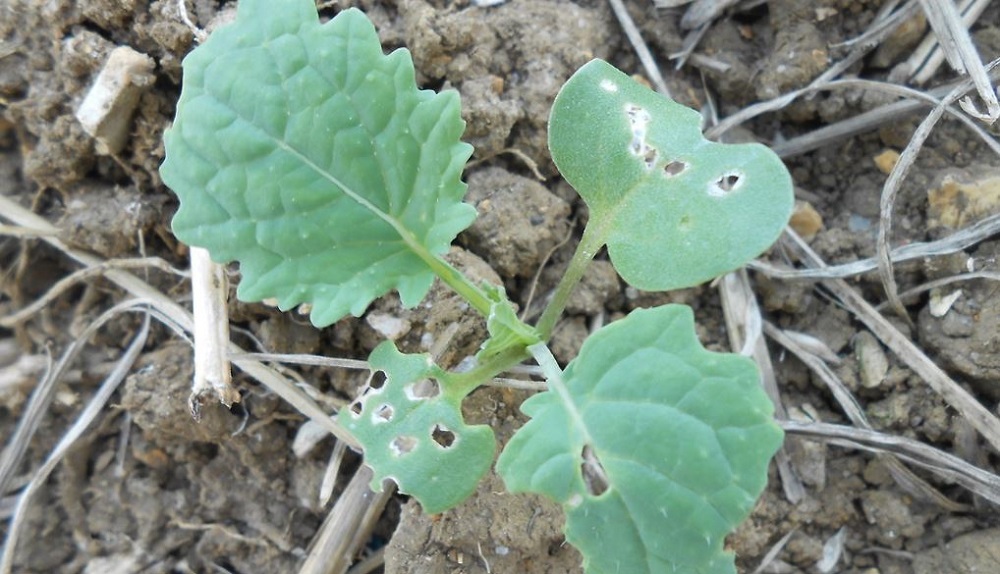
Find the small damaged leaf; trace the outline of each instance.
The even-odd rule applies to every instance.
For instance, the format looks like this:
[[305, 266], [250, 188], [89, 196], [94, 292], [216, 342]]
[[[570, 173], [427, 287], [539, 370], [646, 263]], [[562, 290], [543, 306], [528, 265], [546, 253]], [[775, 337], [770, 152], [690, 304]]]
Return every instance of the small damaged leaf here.
[[377, 346], [369, 358], [371, 367], [385, 374], [385, 381], [380, 388], [371, 388], [366, 395], [338, 415], [339, 422], [354, 434], [364, 448], [365, 461], [374, 471], [371, 487], [379, 491], [385, 478], [395, 480], [401, 492], [417, 498], [426, 513], [438, 513], [457, 505], [470, 495], [491, 464], [496, 444], [492, 430], [486, 425], [466, 425], [461, 414], [462, 392], [449, 392], [447, 373], [432, 363], [429, 355], [403, 355], [390, 340]]
[[668, 290], [693, 286], [740, 267], [773, 244], [790, 218], [793, 203], [792, 182], [779, 157], [761, 144], [726, 145], [708, 141], [701, 135], [701, 115], [644, 87], [604, 61], [594, 60], [582, 67], [566, 83], [555, 100], [549, 122], [549, 148], [560, 172], [585, 200], [592, 214], [588, 224], [607, 246], [612, 263], [627, 283], [642, 290]]
[[733, 555], [723, 549], [724, 537], [747, 517], [767, 482], [767, 465], [781, 443], [784, 435], [772, 418], [773, 407], [760, 385], [758, 373], [752, 361], [739, 355], [708, 352], [695, 337], [693, 314], [687, 306], [671, 305], [636, 311], [592, 334], [564, 373], [566, 393], [550, 389], [523, 402], [522, 411], [532, 419], [514, 435], [502, 452], [496, 466], [511, 492], [529, 491], [544, 494], [563, 505], [567, 518], [565, 538], [582, 552], [588, 573], [658, 574], [666, 571], [690, 574], [735, 574]]

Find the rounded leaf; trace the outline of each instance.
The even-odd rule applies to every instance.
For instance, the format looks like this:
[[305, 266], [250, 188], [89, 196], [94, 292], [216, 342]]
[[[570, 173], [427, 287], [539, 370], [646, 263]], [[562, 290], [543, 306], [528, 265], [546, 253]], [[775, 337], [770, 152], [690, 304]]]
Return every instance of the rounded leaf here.
[[[532, 419], [513, 436], [499, 457], [497, 468], [510, 490], [542, 493], [563, 504], [567, 517], [566, 538], [583, 553], [588, 573], [657, 574], [663, 572], [684, 572], [690, 574], [734, 574], [733, 556], [723, 549], [724, 537], [747, 517], [766, 484], [768, 463], [783, 441], [783, 433], [773, 419], [773, 406], [760, 386], [756, 366], [744, 356], [706, 351], [697, 340], [691, 309], [677, 304], [639, 310], [601, 329], [585, 341], [578, 356], [563, 373], [567, 395], [551, 389], [525, 401], [521, 409]], [[603, 470], [607, 484], [598, 488], [584, 470], [588, 452]]]
[[766, 250], [777, 239], [789, 219], [794, 201], [790, 176], [778, 156], [761, 144], [726, 145], [705, 140], [700, 129], [701, 115], [646, 88], [602, 60], [593, 60], [577, 71], [563, 87], [553, 105], [549, 126], [549, 148], [560, 172], [585, 200], [590, 210], [590, 223], [607, 245], [612, 264], [630, 285], [645, 290], [668, 290], [693, 286], [737, 268]]

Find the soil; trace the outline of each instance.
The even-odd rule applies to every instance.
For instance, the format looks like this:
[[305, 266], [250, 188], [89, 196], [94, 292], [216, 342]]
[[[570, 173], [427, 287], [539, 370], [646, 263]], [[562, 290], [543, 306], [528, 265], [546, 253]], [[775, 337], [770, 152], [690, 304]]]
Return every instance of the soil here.
[[[297, 571], [327, 511], [318, 494], [333, 442], [327, 439], [298, 457], [291, 446], [306, 417], [237, 373], [246, 411], [207, 406], [196, 425], [187, 407], [192, 361], [190, 347], [164, 328], [155, 327], [140, 362], [97, 422], [35, 498], [14, 559], [14, 572], [201, 572], [280, 573]], [[0, 192], [59, 226], [62, 240], [108, 259], [156, 255], [183, 269], [187, 253], [168, 230], [177, 201], [158, 178], [163, 132], [173, 117], [184, 55], [197, 44], [173, 0], [7, 0], [0, 8]], [[370, 14], [387, 48], [410, 48], [422, 86], [458, 89], [475, 154], [465, 177], [481, 219], [460, 237], [450, 257], [457, 266], [503, 287], [531, 316], [562, 273], [587, 217], [586, 207], [559, 177], [546, 150], [546, 121], [553, 96], [577, 67], [598, 56], [639, 77], [644, 73], [605, 0], [510, 0], [486, 7], [469, 0], [356, 0], [322, 4], [325, 18], [352, 4]], [[789, 450], [807, 488], [803, 501], [789, 502], [775, 473], [750, 519], [728, 540], [741, 572], [752, 572], [782, 536], [791, 536], [765, 572], [899, 574], [1000, 572], [1000, 522], [994, 508], [930, 473], [917, 473], [968, 510], [948, 510], [914, 497], [896, 484], [880, 459], [869, 454], [788, 438]], [[697, 51], [730, 67], [672, 67], [668, 58], [683, 47], [682, 9], [657, 9], [647, 0], [625, 2], [665, 73], [675, 100], [725, 117], [755, 101], [804, 86], [845, 53], [835, 46], [864, 32], [883, 4], [881, 0], [770, 0], [713, 20]], [[469, 501], [443, 515], [427, 516], [414, 501], [395, 496], [368, 549], [384, 548], [386, 573], [578, 573], [581, 556], [563, 541], [560, 508], [541, 498], [507, 493], [492, 472]], [[996, 473], [1000, 460], [928, 386], [812, 284], [751, 276], [768, 321], [817, 338], [842, 360], [832, 368], [853, 392], [877, 430], [922, 441]], [[362, 316], [316, 331], [300, 317], [257, 304], [231, 303], [235, 336], [273, 352], [310, 353], [360, 359], [387, 335], [407, 351], [430, 351], [450, 340], [441, 362], [453, 366], [477, 349], [486, 326], [439, 284], [425, 303], [407, 311], [390, 295]], [[811, 246], [831, 265], [873, 256], [884, 173], [875, 157], [904, 148], [922, 116], [916, 116], [788, 160], [800, 198], [813, 209]], [[935, 130], [896, 199], [893, 226], [894, 245], [939, 238], [1000, 209], [995, 156], [960, 123], [945, 121]], [[896, 323], [994, 413], [1000, 400], [1000, 293], [996, 281], [955, 283], [962, 294], [945, 314], [932, 313], [933, 296], [906, 300], [913, 325]], [[123, 296], [112, 284], [97, 278], [58, 297], [30, 321], [0, 333], [0, 437], [10, 437], [50, 351], [58, 357], [86, 324]], [[554, 334], [552, 350], [563, 363], [572, 359], [590, 330], [635, 308], [671, 301], [693, 306], [702, 341], [711, 350], [728, 348], [719, 297], [709, 285], [662, 295], [627, 288], [599, 255]], [[18, 491], [63, 435], [131, 338], [139, 322], [130, 317], [113, 320], [93, 340], [61, 385], [9, 493], [1, 493], [0, 514], [9, 518]], [[123, 150], [107, 156], [73, 115], [113, 48], [125, 45], [155, 61], [152, 83], [140, 95]], [[0, 235], [0, 317], [23, 307], [77, 267], [44, 243]], [[744, 126], [759, 140], [774, 143], [867, 110], [886, 98], [855, 91], [825, 92]], [[819, 378], [776, 346], [771, 350], [783, 399], [790, 409], [841, 424], [847, 420]], [[1000, 272], [1000, 241], [986, 241], [962, 253], [897, 266], [900, 290], [968, 270]], [[480, 388], [463, 405], [470, 421], [491, 423], [502, 443], [525, 421], [517, 408], [528, 392]], [[349, 401], [364, 383], [363, 374], [306, 366], [297, 372], [323, 395]], [[853, 66], [849, 74], [880, 79], [913, 48], [904, 34], [877, 56]], [[1000, 7], [994, 3], [972, 29], [984, 61], [1000, 56]], [[195, 0], [187, 4], [192, 21], [204, 28], [230, 12], [233, 1]], [[152, 271], [147, 281], [184, 304], [189, 299], [183, 279]], [[871, 302], [885, 299], [874, 274], [852, 281]], [[833, 567], [818, 567], [841, 531], [843, 550]], [[882, 361], [873, 379], [871, 356]], [[360, 464], [350, 457], [345, 472]]]

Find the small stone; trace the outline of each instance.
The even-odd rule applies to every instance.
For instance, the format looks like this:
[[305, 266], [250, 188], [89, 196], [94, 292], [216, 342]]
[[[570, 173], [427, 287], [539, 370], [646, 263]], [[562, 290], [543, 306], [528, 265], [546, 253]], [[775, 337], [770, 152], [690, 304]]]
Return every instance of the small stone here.
[[1000, 212], [1000, 178], [994, 169], [991, 173], [985, 170], [980, 173], [974, 171], [945, 173], [940, 179], [940, 184], [935, 188], [928, 191], [928, 223], [930, 227], [944, 227], [954, 229], [962, 228], [983, 218]]
[[365, 316], [365, 320], [373, 329], [386, 338], [394, 341], [407, 334], [412, 328], [411, 324], [408, 320], [388, 314], [376, 312], [371, 312]]
[[930, 314], [934, 317], [939, 318], [947, 314], [950, 309], [962, 294], [962, 290], [958, 289], [946, 294], [940, 289], [932, 289], [930, 294], [929, 307]]
[[909, 54], [914, 46], [922, 39], [927, 29], [927, 20], [924, 12], [918, 10], [909, 18], [905, 20], [886, 38], [881, 42], [868, 62], [871, 66], [877, 68], [888, 68]]
[[811, 204], [805, 201], [796, 201], [789, 224], [802, 238], [808, 241], [814, 238], [819, 231], [823, 226], [823, 221], [822, 217]]
[[899, 152], [891, 149], [886, 149], [873, 158], [873, 160], [877, 168], [883, 173], [887, 175], [891, 173], [892, 169], [894, 168], [900, 157]]
[[112, 51], [100, 73], [76, 112], [76, 117], [86, 132], [97, 140], [97, 151], [105, 155], [118, 153], [124, 148], [129, 134], [132, 115], [138, 104], [142, 93], [152, 86], [154, 79], [153, 72], [155, 65], [153, 59], [126, 46], [120, 46]]
[[881, 385], [884, 381], [889, 368], [889, 364], [887, 356], [878, 340], [870, 333], [862, 330], [854, 339], [854, 349], [859, 365], [861, 385], [866, 388], [875, 388]]

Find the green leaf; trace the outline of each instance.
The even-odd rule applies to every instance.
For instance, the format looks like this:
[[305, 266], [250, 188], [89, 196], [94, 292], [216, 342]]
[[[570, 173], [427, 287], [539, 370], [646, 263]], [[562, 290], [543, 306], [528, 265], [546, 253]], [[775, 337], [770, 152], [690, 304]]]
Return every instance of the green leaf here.
[[[772, 418], [773, 407], [761, 388], [754, 363], [741, 356], [706, 351], [695, 337], [693, 315], [687, 306], [670, 305], [635, 312], [591, 335], [564, 374], [565, 387], [561, 389], [550, 380], [550, 389], [523, 402], [522, 411], [533, 418], [514, 435], [499, 457], [497, 468], [510, 490], [540, 492], [563, 504], [567, 517], [566, 538], [583, 553], [587, 572], [643, 574], [682, 572], [686, 574], [735, 574], [732, 554], [723, 550], [724, 537], [746, 518], [766, 484], [768, 462], [782, 442], [783, 434]], [[607, 478], [606, 491], [589, 485], [582, 468], [585, 447], [593, 453]]]
[[502, 287], [487, 285], [483, 285], [484, 291], [492, 302], [487, 320], [487, 328], [490, 335], [489, 339], [484, 342], [477, 356], [478, 362], [483, 363], [511, 348], [525, 348], [540, 341], [540, 337], [536, 329], [524, 323], [518, 318], [515, 310]]
[[381, 388], [371, 390], [350, 408], [343, 409], [338, 416], [339, 422], [352, 432], [364, 448], [365, 461], [374, 471], [371, 487], [380, 492], [383, 479], [390, 478], [398, 484], [400, 491], [416, 498], [427, 513], [437, 513], [456, 506], [471, 494], [493, 460], [496, 444], [492, 430], [486, 425], [465, 425], [461, 412], [461, 402], [466, 393], [449, 384], [450, 375], [435, 365], [429, 355], [403, 355], [390, 340], [380, 344], [368, 357], [372, 369], [382, 371], [387, 377]]
[[668, 290], [692, 286], [737, 268], [767, 249], [777, 239], [790, 217], [793, 204], [792, 181], [780, 159], [765, 146], [757, 144], [726, 145], [705, 140], [700, 131], [701, 115], [644, 87], [607, 63], [596, 59], [580, 68], [563, 87], [554, 103], [549, 123], [549, 147], [558, 169], [588, 203], [592, 230], [608, 247], [610, 258], [621, 276], [632, 286], [646, 290]]
[[397, 288], [405, 305], [413, 306], [423, 298], [435, 277], [428, 266], [475, 217], [475, 209], [461, 202], [467, 187], [459, 179], [472, 147], [459, 141], [464, 128], [456, 92], [436, 93], [416, 89], [412, 59], [404, 48], [384, 56], [374, 27], [361, 12], [349, 8], [321, 26], [313, 0], [240, 0], [236, 22], [216, 31], [184, 60], [184, 80], [175, 122], [165, 135], [166, 160], [160, 169], [163, 180], [180, 197], [180, 208], [173, 220], [174, 233], [186, 243], [207, 248], [217, 262], [239, 260], [242, 273], [238, 294], [243, 300], [277, 299], [282, 309], [311, 302], [313, 324], [325, 326], [349, 313], [360, 316], [373, 299]]

